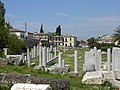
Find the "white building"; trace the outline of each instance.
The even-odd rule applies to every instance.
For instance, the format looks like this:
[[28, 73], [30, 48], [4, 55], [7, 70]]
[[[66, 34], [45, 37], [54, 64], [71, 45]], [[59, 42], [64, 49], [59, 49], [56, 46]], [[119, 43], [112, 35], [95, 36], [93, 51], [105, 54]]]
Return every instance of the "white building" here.
[[103, 35], [99, 37], [99, 39], [98, 43], [103, 44], [101, 43], [105, 43], [109, 44], [113, 43], [113, 36], [108, 34], [104, 35]]
[[34, 38], [33, 37], [33, 33], [29, 32], [26, 32], [22, 30], [14, 29], [9, 29], [10, 33], [13, 34], [17, 35], [19, 39], [26, 39], [26, 36], [30, 39]]

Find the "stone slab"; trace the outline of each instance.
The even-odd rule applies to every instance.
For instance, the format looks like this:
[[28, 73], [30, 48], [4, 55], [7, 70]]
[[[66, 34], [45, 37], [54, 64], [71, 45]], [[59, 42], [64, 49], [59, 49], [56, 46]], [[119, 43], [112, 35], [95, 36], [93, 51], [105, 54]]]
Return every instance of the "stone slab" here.
[[11, 90], [49, 90], [50, 88], [49, 84], [34, 84], [20, 83], [16, 83], [18, 84], [14, 84], [11, 88]]
[[102, 72], [98, 71], [93, 71], [95, 72], [88, 72], [83, 76], [82, 83], [87, 84], [96, 84], [94, 85], [98, 84], [102, 84], [103, 82]]

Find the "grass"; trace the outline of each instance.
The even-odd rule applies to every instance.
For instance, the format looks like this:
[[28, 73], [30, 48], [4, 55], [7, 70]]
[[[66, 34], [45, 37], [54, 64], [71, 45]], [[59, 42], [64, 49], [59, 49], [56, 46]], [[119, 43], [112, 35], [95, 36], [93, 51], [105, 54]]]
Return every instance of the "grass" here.
[[[50, 78], [60, 79], [64, 80], [68, 80], [70, 83], [70, 90], [103, 90], [103, 89], [105, 85], [88, 85], [82, 84], [81, 79], [82, 81], [82, 67], [84, 60], [84, 52], [89, 49], [78, 49], [78, 62], [79, 66], [78, 69], [80, 73], [80, 75], [76, 77], [74, 77], [69, 74], [63, 74], [65, 75], [57, 74], [51, 74], [48, 72], [46, 72], [38, 70], [34, 70], [33, 67], [27, 67], [27, 65], [23, 66], [19, 66], [11, 65], [10, 66], [6, 65], [1, 65], [0, 68], [0, 73], [17, 73], [26, 74], [30, 74], [34, 76], [38, 76]], [[73, 72], [73, 63], [74, 57], [73, 59], [74, 49], [69, 49], [71, 50], [67, 50], [65, 51], [63, 57], [62, 55], [62, 59], [64, 59], [67, 65], [68, 64], [69, 64], [71, 72], [72, 70]], [[37, 66], [38, 64], [38, 58], [34, 59], [31, 61], [36, 63]], [[1, 87], [0, 85], [0, 90], [10, 90], [6, 88], [8, 87]]]

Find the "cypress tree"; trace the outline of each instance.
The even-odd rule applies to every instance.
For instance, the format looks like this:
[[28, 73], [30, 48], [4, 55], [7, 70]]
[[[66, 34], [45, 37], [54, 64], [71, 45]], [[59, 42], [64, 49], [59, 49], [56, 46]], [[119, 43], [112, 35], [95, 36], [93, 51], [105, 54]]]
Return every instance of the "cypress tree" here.
[[60, 24], [56, 29], [56, 35], [59, 35], [60, 37], [61, 33], [61, 29]]
[[4, 4], [0, 1], [0, 57], [2, 55], [1, 52], [3, 51], [3, 47], [4, 48], [7, 46], [8, 42], [8, 40], [9, 32], [7, 28], [5, 28], [5, 11]]

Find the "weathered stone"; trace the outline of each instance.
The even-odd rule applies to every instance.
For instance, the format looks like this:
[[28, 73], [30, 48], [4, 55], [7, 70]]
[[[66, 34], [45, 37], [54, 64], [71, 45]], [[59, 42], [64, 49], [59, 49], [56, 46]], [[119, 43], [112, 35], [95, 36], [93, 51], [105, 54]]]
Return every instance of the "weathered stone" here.
[[115, 71], [114, 74], [115, 74], [115, 78], [119, 80], [120, 80], [120, 71]]
[[16, 83], [18, 84], [14, 84], [11, 88], [11, 90], [49, 90], [50, 88], [49, 84], [34, 84], [20, 83]]
[[95, 71], [95, 65], [90, 63], [84, 63], [83, 66], [83, 70], [84, 72], [91, 71]]
[[83, 76], [82, 83], [87, 84], [102, 84], [103, 83], [103, 79], [102, 74], [100, 71], [97, 71], [93, 72], [88, 72]]
[[49, 84], [52, 89], [53, 90], [69, 90], [70, 88], [70, 86], [68, 85], [70, 85], [68, 81], [64, 80], [51, 79], [49, 78], [37, 77], [28, 75], [16, 74], [12, 74], [14, 73], [10, 74], [0, 74], [0, 82], [6, 84], [9, 82], [7, 81], [12, 81], [13, 84], [18, 83], [24, 83], [39, 84]]
[[74, 51], [74, 73], [78, 73], [78, 51]]

